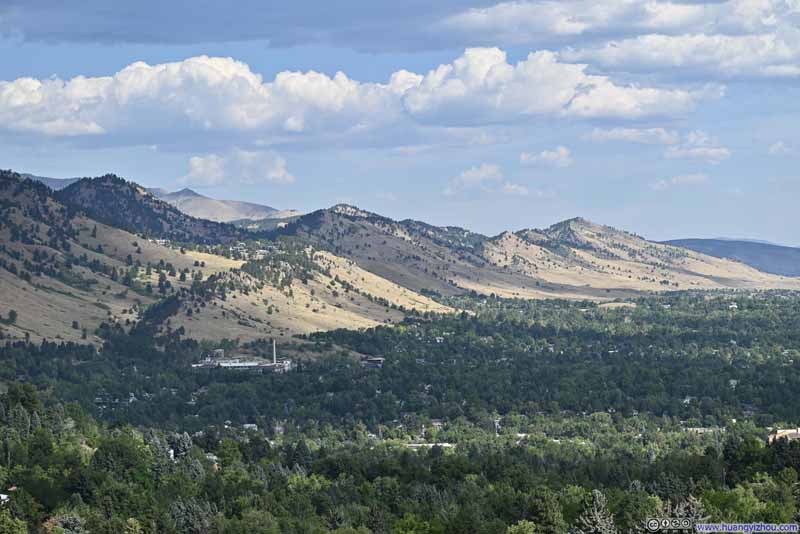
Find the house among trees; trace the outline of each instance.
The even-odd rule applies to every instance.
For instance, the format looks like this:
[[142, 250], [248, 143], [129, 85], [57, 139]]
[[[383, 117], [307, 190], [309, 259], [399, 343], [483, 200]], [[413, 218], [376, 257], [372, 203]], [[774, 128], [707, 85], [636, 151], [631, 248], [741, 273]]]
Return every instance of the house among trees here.
[[796, 428], [788, 429], [776, 429], [772, 431], [768, 438], [768, 443], [771, 444], [780, 439], [787, 439], [788, 441], [792, 441], [800, 439], [800, 427]]
[[211, 355], [207, 356], [199, 362], [191, 365], [191, 369], [215, 369], [238, 370], [253, 371], [259, 373], [265, 372], [281, 373], [285, 373], [293, 369], [293, 361], [289, 359], [278, 359], [276, 344], [273, 339], [273, 348], [272, 361], [261, 358], [251, 357], [225, 357], [224, 349], [217, 349], [213, 351]]
[[385, 358], [381, 357], [367, 357], [362, 359], [360, 363], [361, 363], [362, 367], [369, 368], [381, 369], [385, 362]]

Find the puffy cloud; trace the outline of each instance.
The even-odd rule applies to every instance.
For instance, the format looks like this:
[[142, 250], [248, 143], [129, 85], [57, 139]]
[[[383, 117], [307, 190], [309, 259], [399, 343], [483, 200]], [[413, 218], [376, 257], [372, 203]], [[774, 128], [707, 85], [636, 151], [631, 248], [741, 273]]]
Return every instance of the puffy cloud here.
[[552, 150], [547, 150], [537, 153], [532, 153], [524, 152], [520, 154], [520, 162], [523, 164], [538, 164], [556, 167], [566, 167], [572, 165], [571, 153], [569, 149], [563, 146], [559, 146]]
[[718, 96], [718, 90], [665, 89], [616, 84], [607, 77], [587, 74], [585, 65], [562, 63], [554, 52], [536, 52], [514, 65], [508, 63], [505, 52], [496, 48], [472, 48], [450, 64], [441, 65], [424, 75], [402, 70], [395, 72], [385, 84], [359, 82], [340, 72], [332, 76], [316, 72], [281, 72], [268, 82], [244, 63], [230, 58], [199, 56], [177, 62], [152, 65], [136, 61], [112, 76], [40, 80], [28, 78], [0, 82], [0, 128], [56, 136], [102, 136], [106, 143], [151, 144], [190, 143], [189, 137], [218, 135], [220, 141], [266, 145], [279, 143], [360, 139], [373, 142], [382, 136], [399, 145], [397, 137], [421, 124], [440, 128], [526, 122], [541, 117], [636, 119], [641, 117], [686, 114], [701, 99]]
[[678, 134], [674, 131], [661, 128], [648, 128], [644, 129], [630, 128], [623, 128], [604, 129], [595, 128], [586, 138], [595, 141], [623, 141], [635, 143], [655, 145], [670, 145], [677, 144], [680, 139]]
[[108, 78], [92, 78], [76, 77], [68, 83], [55, 79], [42, 81], [30, 78], [21, 78], [11, 82], [0, 81], [0, 122], [8, 129], [25, 132], [37, 132], [55, 136], [72, 136], [104, 133], [104, 128], [94, 119], [77, 111], [93, 105], [108, 84]]
[[575, 96], [570, 105], [570, 114], [586, 118], [623, 117], [633, 119], [655, 116], [666, 116], [683, 115], [693, 109], [698, 101], [721, 98], [725, 92], [723, 87], [710, 85], [694, 90], [670, 90], [632, 86], [620, 86], [609, 82], [600, 84], [590, 90]]
[[503, 184], [502, 191], [505, 194], [515, 196], [528, 196], [530, 193], [529, 189], [524, 185], [513, 183], [507, 182]]
[[800, 75], [800, 31], [788, 28], [778, 33], [744, 35], [700, 34], [672, 35], [651, 34], [618, 41], [613, 41], [596, 47], [564, 51], [564, 58], [574, 61], [587, 61], [605, 68], [646, 71], [657, 69], [677, 68], [700, 73], [708, 72], [725, 78], [744, 77], [795, 77]]
[[665, 157], [672, 159], [698, 159], [705, 160], [710, 163], [718, 163], [723, 160], [728, 158], [731, 154], [730, 150], [720, 145], [718, 140], [701, 131], [694, 131], [687, 134], [683, 143], [679, 145], [669, 147], [665, 152]]
[[561, 51], [561, 58], [573, 62], [587, 62], [610, 69], [647, 71], [677, 69], [724, 78], [749, 77], [800, 77], [800, 4], [795, 0], [731, 0], [716, 2], [694, 2], [651, 0], [609, 0], [602, 2], [587, 0], [533, 0], [501, 2], [492, 6], [471, 8], [446, 18], [440, 25], [442, 29], [468, 36], [473, 43], [509, 44], [546, 43], [568, 43], [573, 47]]
[[691, 186], [704, 184], [708, 182], [708, 175], [700, 173], [696, 173], [694, 174], [679, 175], [668, 179], [663, 179], [651, 184], [651, 188], [658, 191], [665, 190], [677, 186]]
[[0, 83], [0, 118], [7, 129], [31, 131], [52, 135], [110, 134], [129, 135], [145, 132], [154, 135], [165, 130], [173, 132], [213, 132], [218, 131], [253, 132], [264, 135], [291, 136], [303, 132], [322, 133], [333, 127], [346, 130], [371, 128], [377, 121], [390, 120], [402, 111], [393, 92], [399, 90], [393, 84], [408, 84], [407, 77], [399, 74], [387, 85], [358, 83], [341, 72], [332, 77], [314, 72], [280, 72], [272, 82], [266, 83], [244, 63], [232, 59], [201, 56], [178, 62], [154, 65], [137, 62], [108, 77], [87, 78], [80, 76], [67, 81], [56, 79], [41, 81], [26, 78]]
[[633, 128], [613, 128], [608, 130], [598, 129], [594, 130], [585, 138], [596, 141], [624, 141], [644, 144], [659, 145], [667, 145], [664, 155], [669, 159], [696, 159], [705, 160], [711, 163], [717, 163], [731, 156], [731, 152], [728, 148], [721, 146], [718, 140], [699, 130], [690, 132], [681, 139], [677, 132], [660, 128], [637, 129]]
[[180, 179], [185, 184], [197, 186], [213, 186], [236, 183], [253, 184], [264, 183], [287, 184], [295, 182], [295, 177], [288, 171], [285, 159], [272, 151], [248, 151], [235, 148], [228, 153], [223, 155], [211, 154], [203, 156], [192, 156], [189, 161], [189, 172]]
[[457, 176], [452, 178], [444, 192], [445, 195], [451, 196], [468, 189], [478, 188], [489, 189], [494, 184], [501, 181], [503, 177], [502, 171], [498, 165], [485, 163], [478, 166], [474, 166], [462, 172]]
[[[716, 3], [685, 5], [687, 12], [696, 11], [695, 15], [674, 26], [672, 31], [658, 24], [648, 26], [620, 39], [564, 50], [561, 57], [569, 61], [589, 62], [607, 69], [650, 72], [654, 70], [679, 69], [685, 72], [728, 78], [777, 77], [800, 77], [800, 29], [797, 22], [800, 17], [800, 4], [795, 0], [729, 0]], [[665, 5], [661, 2], [647, 2], [648, 5]]]
[[571, 5], [559, 2], [503, 2], [490, 7], [474, 8], [448, 17], [440, 24], [444, 28], [459, 32], [469, 33], [484, 41], [520, 43], [529, 42], [538, 35], [557, 36], [574, 36], [585, 32], [591, 25], [590, 21], [580, 20]]
[[777, 141], [771, 145], [768, 150], [769, 155], [775, 156], [779, 156], [788, 154], [792, 151], [786, 144], [785, 142], [781, 141]]
[[671, 33], [721, 28], [731, 32], [772, 28], [793, 2], [782, 0], [736, 0], [725, 2], [688, 2], [684, 0], [519, 0], [495, 2], [480, 0], [409, 0], [394, 3], [357, 0], [323, 3], [313, 0], [298, 0], [289, 3], [239, 0], [233, 10], [226, 3], [208, 2], [141, 0], [112, 8], [104, 0], [86, 0], [70, 5], [54, 0], [6, 0], [0, 4], [0, 33], [18, 35], [27, 40], [49, 42], [162, 43], [192, 43], [263, 40], [274, 47], [315, 44], [341, 46], [364, 50], [450, 49], [471, 44], [507, 45], [558, 41], [560, 37], [604, 36], [646, 31]]
[[623, 32], [654, 30], [667, 31], [676, 31], [687, 28], [699, 28], [713, 21], [719, 9], [709, 5], [649, 0], [615, 0], [603, 2], [588, 0], [540, 0], [501, 2], [492, 6], [472, 8], [446, 18], [440, 25], [444, 29], [468, 34], [479, 41], [521, 44], [543, 41], [558, 37], [588, 34], [611, 34]]
[[705, 88], [697, 90], [649, 88], [632, 85], [617, 85], [607, 77], [587, 74], [585, 65], [562, 63], [554, 52], [544, 51], [530, 53], [526, 59], [514, 65], [508, 64], [506, 53], [498, 48], [472, 48], [451, 64], [442, 65], [428, 73], [420, 82], [405, 93], [404, 102], [407, 110], [418, 120], [433, 123], [464, 124], [481, 124], [521, 121], [544, 115], [567, 116], [590, 118], [614, 118], [633, 119], [651, 116], [684, 114], [693, 108], [697, 102], [703, 99], [721, 96], [719, 88]]
[[733, 0], [710, 2], [695, 2], [660, 0], [608, 0], [601, 2], [590, 0], [512, 0], [485, 7], [473, 7], [447, 17], [439, 24], [440, 28], [469, 34], [474, 41], [522, 44], [539, 42], [561, 36], [601, 37], [653, 33], [680, 35], [688, 33], [721, 33], [734, 34], [767, 32], [781, 26], [783, 22], [797, 14], [800, 8], [795, 0]]
[[232, 10], [226, 3], [204, 2], [143, 0], [109, 8], [107, 0], [89, 0], [67, 4], [53, 0], [6, 0], [0, 4], [0, 34], [19, 36], [26, 40], [54, 43], [64, 42], [145, 43], [196, 43], [257, 40], [267, 42], [273, 47], [303, 45], [330, 45], [368, 51], [443, 49], [479, 44], [507, 46], [525, 44], [545, 45], [550, 48], [563, 44], [567, 38], [589, 43], [611, 38], [624, 38], [653, 33], [666, 35], [703, 34], [731, 35], [772, 33], [791, 24], [798, 11], [797, 0], [603, 0], [515, 0], [495, 2], [484, 0], [455, 0], [387, 2], [356, 0], [323, 3], [312, 0], [298, 0], [288, 3], [240, 0]]

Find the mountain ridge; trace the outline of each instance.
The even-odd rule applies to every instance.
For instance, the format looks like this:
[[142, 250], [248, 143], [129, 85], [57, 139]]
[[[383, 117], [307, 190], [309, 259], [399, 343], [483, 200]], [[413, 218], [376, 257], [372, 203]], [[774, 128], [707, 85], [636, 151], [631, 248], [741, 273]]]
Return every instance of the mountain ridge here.
[[627, 298], [638, 293], [663, 290], [775, 287], [792, 286], [799, 282], [771, 276], [741, 264], [646, 240], [638, 235], [577, 217], [558, 222], [544, 229], [525, 229], [490, 237], [458, 227], [439, 227], [408, 219], [398, 221], [349, 205], [340, 204], [304, 215], [273, 231], [270, 235], [302, 237], [317, 246], [349, 259], [363, 268], [415, 291], [432, 291], [447, 295], [473, 291], [516, 298], [591, 298], [596, 299]]
[[[9, 171], [0, 171], [0, 340], [51, 340], [99, 345], [115, 333], [138, 328], [152, 336], [185, 337], [200, 340], [287, 338], [297, 335], [340, 328], [364, 328], [400, 321], [409, 314], [451, 311], [448, 307], [364, 271], [345, 259], [311, 250], [302, 244], [269, 244], [259, 241], [229, 244], [202, 233], [191, 243], [170, 243], [161, 237], [170, 232], [151, 232], [136, 225], [144, 218], [153, 217], [146, 226], [160, 230], [161, 225], [195, 221], [149, 194], [136, 184], [111, 175], [72, 184], [73, 189], [63, 193]], [[171, 228], [172, 232], [224, 227], [254, 237], [232, 226], [202, 220], [197, 226]], [[90, 217], [97, 214], [110, 223], [134, 226], [137, 234]], [[88, 201], [104, 204], [87, 210]]]
[[169, 192], [160, 188], [151, 188], [147, 190], [156, 197], [167, 202], [188, 215], [217, 222], [230, 223], [237, 221], [255, 221], [267, 219], [282, 219], [300, 214], [294, 210], [280, 210], [271, 206], [244, 201], [215, 199], [201, 194], [187, 187], [177, 191]]
[[[299, 215], [298, 211], [289, 209], [285, 210], [261, 204], [251, 202], [234, 200], [223, 200], [212, 198], [197, 192], [188, 187], [172, 192], [160, 187], [142, 188], [158, 198], [167, 202], [190, 216], [215, 222], [232, 223], [236, 221], [256, 221], [264, 219], [282, 219]], [[84, 178], [52, 178], [26, 173], [20, 173], [24, 177], [44, 184], [56, 191], [61, 191]]]
[[688, 238], [665, 241], [664, 243], [685, 248], [716, 257], [729, 259], [741, 262], [754, 267], [762, 271], [778, 275], [795, 277], [800, 276], [800, 248], [753, 240]]
[[21, 176], [44, 184], [54, 190], [60, 190], [80, 180], [82, 178], [54, 178], [39, 176], [27, 173], [22, 173]]
[[800, 280], [767, 274], [740, 263], [645, 239], [634, 234], [577, 217], [558, 222], [542, 229], [530, 228], [488, 236], [455, 226], [440, 227], [412, 219], [397, 220], [343, 203], [291, 218], [272, 230], [254, 230], [191, 217], [134, 182], [112, 175], [81, 179], [58, 191], [9, 171], [1, 171], [0, 182], [0, 316], [7, 317], [11, 303], [22, 307], [17, 324], [0, 324], [0, 336], [7, 338], [57, 339], [98, 344], [114, 329], [144, 328], [154, 336], [183, 336], [195, 339], [239, 339], [284, 338], [316, 331], [397, 323], [410, 315], [454, 312], [444, 303], [448, 297], [481, 294], [519, 299], [628, 300], [650, 293], [688, 289], [800, 289]]
[[54, 198], [75, 209], [81, 209], [93, 219], [133, 233], [140, 233], [150, 237], [180, 241], [200, 241], [205, 243], [228, 242], [245, 237], [246, 233], [232, 225], [196, 218], [184, 213], [170, 204], [157, 198], [140, 185], [111, 174], [95, 178], [84, 178], [64, 188], [54, 192]]

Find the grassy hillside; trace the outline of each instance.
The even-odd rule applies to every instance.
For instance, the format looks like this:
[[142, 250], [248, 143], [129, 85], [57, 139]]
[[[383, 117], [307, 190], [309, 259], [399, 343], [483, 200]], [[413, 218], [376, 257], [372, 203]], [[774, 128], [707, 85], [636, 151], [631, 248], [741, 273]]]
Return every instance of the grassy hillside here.
[[797, 280], [764, 273], [741, 263], [719, 258], [672, 246], [648, 241], [633, 234], [578, 218], [562, 222], [542, 230], [526, 230], [514, 233], [506, 233], [490, 240], [484, 247], [485, 255], [493, 264], [555, 284], [575, 287], [585, 285], [595, 288], [615, 290], [654, 291], [682, 289], [760, 288], [799, 288]]
[[[288, 262], [274, 259], [248, 262], [239, 270], [223, 273], [211, 279], [201, 287], [194, 287], [180, 293], [180, 307], [168, 321], [171, 329], [183, 328], [187, 337], [197, 339], [236, 339], [247, 341], [265, 337], [287, 338], [295, 335], [344, 328], [366, 328], [399, 322], [409, 313], [448, 313], [450, 308], [361, 269], [351, 262], [325, 252], [294, 251], [294, 255], [304, 255], [307, 260]], [[158, 330], [163, 332], [167, 326], [163, 326]]]
[[430, 291], [445, 295], [471, 292], [521, 298], [576, 298], [609, 299], [631, 296], [642, 292], [697, 288], [706, 289], [731, 288], [800, 288], [799, 281], [764, 273], [743, 264], [645, 240], [638, 236], [580, 219], [565, 220], [546, 229], [509, 232], [491, 238], [455, 227], [441, 228], [414, 221], [395, 221], [345, 204], [303, 216], [274, 231], [274, 235], [299, 236], [320, 247], [351, 260], [363, 268], [402, 286], [419, 292]]
[[148, 191], [158, 198], [172, 205], [184, 213], [193, 217], [219, 222], [225, 222], [230, 223], [247, 221], [251, 222], [266, 219], [279, 219], [297, 215], [300, 213], [290, 210], [281, 210], [261, 204], [232, 200], [219, 200], [202, 195], [190, 189], [183, 189], [179, 191], [169, 192], [158, 189], [149, 189]]
[[114, 175], [106, 175], [98, 178], [85, 178], [54, 193], [56, 199], [71, 208], [83, 211], [93, 219], [118, 228], [152, 237], [184, 242], [216, 243], [232, 241], [246, 237], [246, 233], [232, 225], [191, 217], [166, 202], [160, 200], [137, 184], [125, 180]]
[[[151, 228], [157, 237], [182, 232], [191, 240], [193, 230], [209, 231], [214, 223], [174, 215], [169, 206], [140, 191], [135, 185], [111, 176], [75, 185], [77, 189], [56, 195], [45, 186], [10, 172], [1, 172], [0, 179], [0, 335], [3, 339], [58, 340], [101, 344], [105, 328], [133, 329], [156, 303], [171, 300], [175, 304], [152, 325], [158, 331], [180, 331], [187, 337], [216, 340], [224, 338], [250, 340], [266, 337], [283, 337], [336, 328], [357, 328], [397, 322], [412, 310], [442, 312], [449, 308], [362, 270], [346, 260], [327, 254], [319, 254], [302, 244], [272, 243], [268, 256], [246, 261], [226, 245], [209, 246], [201, 244], [217, 240], [215, 235], [202, 233], [194, 245], [171, 245], [100, 222], [83, 212], [92, 212], [111, 222], [138, 221], [123, 225], [129, 228]], [[267, 246], [250, 239], [252, 249]], [[62, 204], [58, 199], [69, 201], [79, 200], [81, 204]], [[82, 210], [82, 203], [89, 203], [91, 209]]]

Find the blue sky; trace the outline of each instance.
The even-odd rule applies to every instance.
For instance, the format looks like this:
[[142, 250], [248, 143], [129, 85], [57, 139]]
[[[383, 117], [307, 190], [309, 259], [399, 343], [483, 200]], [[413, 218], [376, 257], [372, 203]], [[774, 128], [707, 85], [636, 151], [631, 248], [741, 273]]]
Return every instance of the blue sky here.
[[796, 136], [800, 101], [800, 0], [661, 1], [627, 0], [376, 2], [353, 0], [332, 3], [241, 1], [234, 8], [212, 1], [141, 2], [123, 7], [95, 0], [73, 5], [47, 0], [3, 0], [0, 11], [0, 166], [53, 177], [89, 176], [113, 172], [143, 184], [173, 189], [188, 186], [211, 196], [257, 201], [280, 207], [310, 210], [344, 201], [390, 216], [466, 227], [486, 233], [546, 225], [578, 215], [657, 239], [721, 236], [755, 238], [797, 245], [800, 140]]

